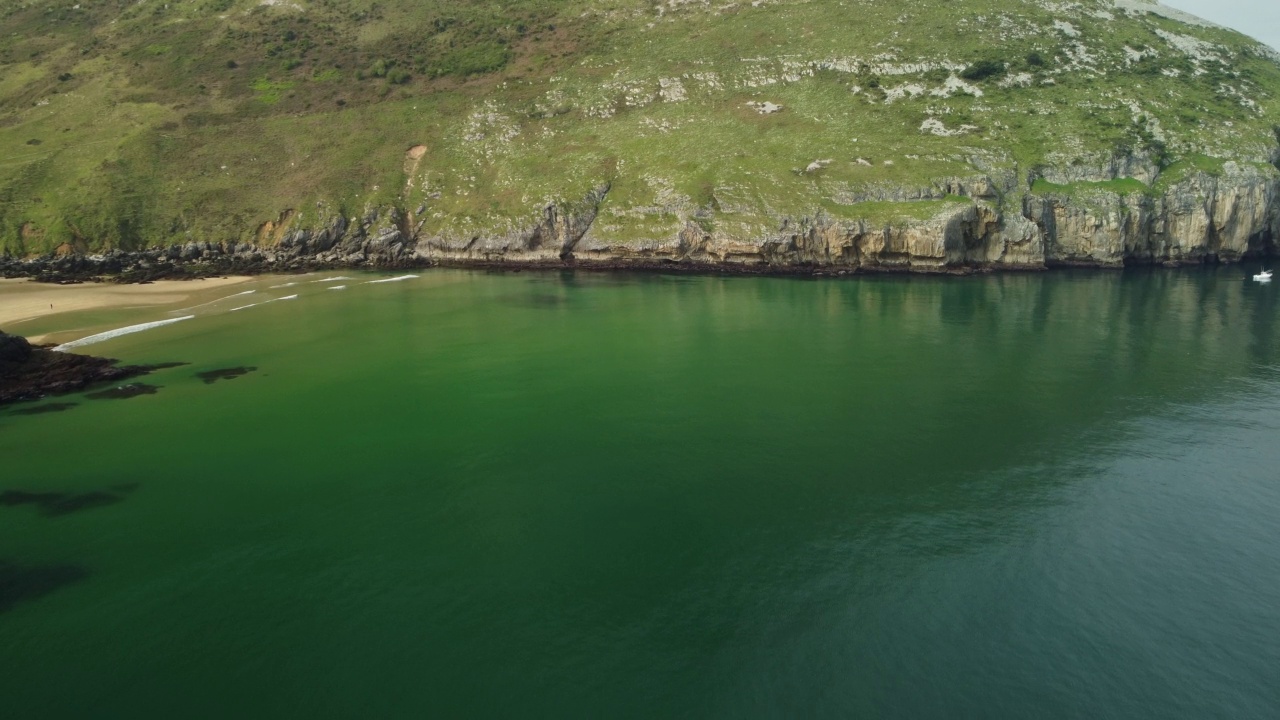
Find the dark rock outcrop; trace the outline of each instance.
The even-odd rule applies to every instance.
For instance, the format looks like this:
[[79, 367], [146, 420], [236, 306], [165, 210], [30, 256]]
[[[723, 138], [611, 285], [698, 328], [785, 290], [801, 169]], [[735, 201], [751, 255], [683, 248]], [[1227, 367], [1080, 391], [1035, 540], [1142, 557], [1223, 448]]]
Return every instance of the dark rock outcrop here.
[[78, 391], [96, 383], [117, 381], [146, 374], [154, 370], [156, 366], [118, 366], [116, 360], [56, 351], [45, 348], [31, 346], [25, 338], [0, 332], [0, 405]]
[[7, 365], [15, 365], [24, 362], [31, 356], [32, 348], [25, 338], [0, 332], [0, 373]]

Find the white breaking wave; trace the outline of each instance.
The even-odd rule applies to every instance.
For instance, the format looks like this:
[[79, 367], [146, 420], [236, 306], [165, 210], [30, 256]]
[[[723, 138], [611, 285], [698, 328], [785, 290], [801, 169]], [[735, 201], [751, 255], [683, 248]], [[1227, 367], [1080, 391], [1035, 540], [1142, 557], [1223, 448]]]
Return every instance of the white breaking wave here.
[[333, 286], [326, 289], [328, 290], [342, 290], [346, 289], [347, 285], [340, 285], [338, 286]]
[[295, 294], [278, 298], [275, 298], [258, 303], [242, 306], [230, 310], [227, 312], [233, 312], [257, 306], [268, 304], [272, 302], [296, 299], [299, 295]]
[[312, 281], [310, 282], [317, 283], [324, 283], [347, 280], [351, 280], [352, 278], [344, 276], [338, 276]]
[[208, 302], [195, 306], [173, 311], [171, 312], [183, 312], [208, 306], [233, 298], [255, 293], [257, 290], [249, 290], [220, 298], [216, 300]]
[[404, 275], [396, 277], [369, 281], [364, 284], [376, 284], [402, 281], [421, 277], [418, 275]]
[[277, 289], [290, 287], [294, 286], [298, 284], [297, 282], [290, 282], [274, 286], [270, 286], [269, 289]]
[[54, 351], [63, 351], [100, 342], [122, 336], [139, 332], [195, 318], [194, 314], [183, 317], [134, 325], [103, 332], [56, 346]]

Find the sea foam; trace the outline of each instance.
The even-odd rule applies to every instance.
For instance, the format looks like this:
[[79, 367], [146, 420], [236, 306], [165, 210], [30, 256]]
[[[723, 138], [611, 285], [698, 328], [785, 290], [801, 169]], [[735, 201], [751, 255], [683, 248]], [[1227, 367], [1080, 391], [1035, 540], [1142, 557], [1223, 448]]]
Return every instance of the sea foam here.
[[279, 298], [275, 298], [261, 302], [238, 307], [230, 309], [228, 312], [233, 312], [278, 301], [298, 299], [298, 294], [292, 294], [294, 295], [284, 296]]
[[174, 311], [172, 312], [183, 312], [208, 306], [233, 298], [255, 293], [257, 290], [249, 290], [223, 297], [215, 300], [198, 305]]
[[376, 284], [402, 281], [421, 277], [418, 275], [404, 275], [390, 278], [375, 280], [366, 282], [365, 284]]
[[104, 341], [118, 337], [139, 332], [195, 318], [194, 314], [183, 317], [134, 325], [103, 332], [56, 346], [54, 351], [64, 351]]

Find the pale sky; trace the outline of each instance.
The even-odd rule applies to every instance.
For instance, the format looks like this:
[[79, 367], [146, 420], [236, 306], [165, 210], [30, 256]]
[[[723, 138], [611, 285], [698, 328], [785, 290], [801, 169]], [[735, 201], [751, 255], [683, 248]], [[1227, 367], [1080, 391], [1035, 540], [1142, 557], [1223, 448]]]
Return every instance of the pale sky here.
[[1161, 0], [1164, 5], [1186, 11], [1220, 25], [1230, 27], [1260, 40], [1280, 51], [1280, 0]]

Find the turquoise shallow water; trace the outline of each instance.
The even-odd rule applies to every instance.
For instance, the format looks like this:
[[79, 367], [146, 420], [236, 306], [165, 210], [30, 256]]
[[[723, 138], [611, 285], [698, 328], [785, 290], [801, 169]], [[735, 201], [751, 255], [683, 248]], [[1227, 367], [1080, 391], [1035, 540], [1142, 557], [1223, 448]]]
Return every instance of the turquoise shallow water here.
[[[194, 319], [84, 348], [133, 362], [189, 361], [146, 378], [159, 392], [126, 400], [85, 400], [69, 411], [30, 416], [0, 410], [0, 490], [58, 494], [0, 508], [0, 695], [6, 717], [455, 716], [696, 717], [1277, 718], [1280, 707], [1280, 289], [1244, 282], [1245, 268], [1214, 270], [809, 281], [783, 279], [434, 271], [397, 283], [363, 284], [380, 276], [271, 289], [280, 279], [257, 280], [255, 298], [299, 296], [230, 313], [243, 299], [199, 309]], [[240, 366], [257, 370], [207, 385], [195, 373]], [[122, 325], [172, 317], [161, 310], [139, 310]]]

